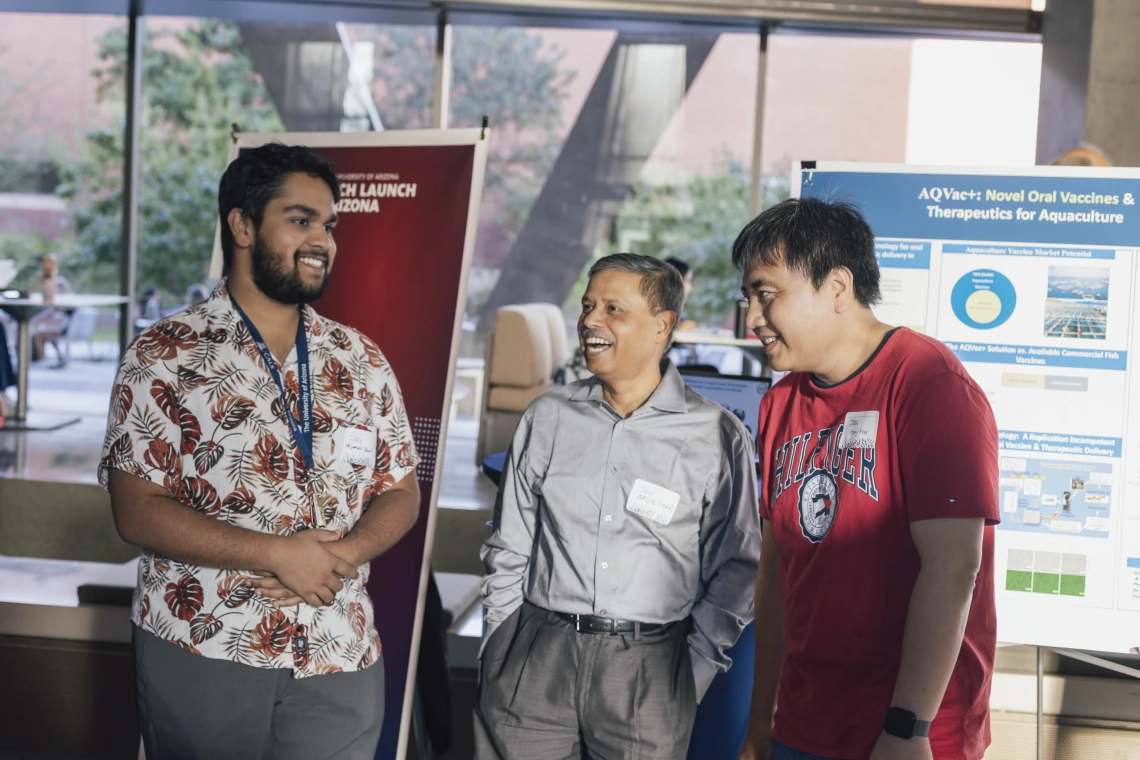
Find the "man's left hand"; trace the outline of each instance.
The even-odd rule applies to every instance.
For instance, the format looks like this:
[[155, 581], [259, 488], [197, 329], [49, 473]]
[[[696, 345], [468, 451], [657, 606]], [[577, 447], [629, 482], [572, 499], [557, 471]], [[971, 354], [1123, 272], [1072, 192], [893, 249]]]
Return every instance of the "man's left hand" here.
[[[247, 583], [254, 589], [257, 596], [273, 600], [273, 605], [279, 609], [299, 605], [303, 600], [284, 587], [274, 575], [267, 571], [256, 571]], [[321, 544], [328, 552], [350, 564], [358, 565], [358, 558], [353, 550], [351, 543], [346, 537], [339, 540]]]
[[920, 737], [904, 740], [884, 732], [880, 736], [868, 760], [933, 760], [931, 746], [928, 738]]

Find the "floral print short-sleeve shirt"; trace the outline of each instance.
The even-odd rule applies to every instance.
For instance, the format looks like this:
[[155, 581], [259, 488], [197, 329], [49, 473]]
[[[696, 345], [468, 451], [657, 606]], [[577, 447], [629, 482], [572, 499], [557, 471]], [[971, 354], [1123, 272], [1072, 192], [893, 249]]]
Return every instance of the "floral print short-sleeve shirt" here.
[[[415, 470], [418, 460], [402, 398], [394, 373], [374, 342], [355, 330], [323, 318], [308, 306], [301, 308], [308, 342], [313, 395], [313, 470], [307, 468], [284, 414], [299, 416], [296, 348], [278, 368], [287, 390], [284, 400], [239, 314], [234, 310], [224, 280], [209, 299], [152, 326], [135, 339], [122, 360], [113, 390], [99, 478], [106, 487], [110, 469], [121, 470], [164, 486], [180, 503], [241, 528], [286, 536], [315, 526], [343, 534], [352, 529], [372, 499]], [[348, 579], [331, 605], [318, 608], [305, 604], [278, 610], [244, 585], [252, 568], [217, 569], [191, 565], [147, 551], [142, 556], [132, 610], [134, 625], [199, 655], [265, 668], [291, 668], [298, 677], [366, 669], [379, 658], [380, 644], [366, 587], [369, 565], [359, 567], [359, 580]], [[360, 464], [359, 440], [376, 437], [374, 464]], [[307, 647], [293, 647], [300, 634], [307, 638]], [[346, 434], [354, 440], [353, 454], [347, 454]]]

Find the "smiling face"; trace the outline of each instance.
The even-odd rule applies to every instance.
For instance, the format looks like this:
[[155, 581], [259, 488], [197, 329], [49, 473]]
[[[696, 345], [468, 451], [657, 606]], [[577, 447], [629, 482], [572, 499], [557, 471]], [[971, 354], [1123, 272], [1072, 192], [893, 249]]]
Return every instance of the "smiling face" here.
[[670, 310], [655, 314], [641, 291], [642, 275], [614, 269], [598, 271], [590, 280], [582, 300], [582, 311], [578, 324], [579, 340], [590, 372], [607, 382], [629, 380], [656, 370], [667, 345], [675, 316]]
[[744, 277], [742, 290], [748, 302], [747, 324], [761, 341], [773, 370], [816, 372], [827, 365], [833, 337], [838, 331], [837, 296], [841, 295], [846, 270], [839, 268], [829, 275], [818, 290], [804, 274], [789, 270], [781, 259], [771, 266], [756, 261]]
[[294, 173], [287, 177], [278, 195], [267, 205], [250, 252], [251, 278], [260, 291], [272, 299], [283, 304], [301, 304], [317, 300], [324, 291], [336, 254], [336, 244], [332, 234], [337, 220], [332, 192], [324, 180], [301, 173]]

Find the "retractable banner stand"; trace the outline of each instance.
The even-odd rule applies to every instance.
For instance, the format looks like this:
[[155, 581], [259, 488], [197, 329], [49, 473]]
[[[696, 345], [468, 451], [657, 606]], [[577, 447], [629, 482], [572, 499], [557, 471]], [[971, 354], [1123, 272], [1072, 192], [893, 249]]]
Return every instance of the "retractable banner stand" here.
[[1000, 642], [1124, 653], [1140, 648], [1140, 375], [1132, 360], [1140, 349], [1136, 310], [1140, 280], [1140, 170], [1039, 167], [1002, 170], [804, 162], [797, 167], [792, 182], [799, 196], [851, 201], [861, 209], [875, 233], [884, 300], [874, 308], [881, 320], [933, 335], [953, 351], [990, 399], [999, 429], [1001, 522], [995, 533], [995, 568]]
[[[321, 315], [358, 329], [378, 344], [400, 383], [421, 462], [417, 470], [422, 493], [421, 514], [413, 529], [390, 551], [373, 562], [369, 587], [382, 646], [386, 685], [384, 726], [376, 758], [386, 760], [406, 757], [423, 610], [449, 407], [484, 176], [488, 131], [473, 129], [363, 133], [239, 134], [231, 151], [231, 162], [243, 150], [271, 142], [312, 147], [333, 163], [342, 191], [336, 230], [337, 252], [327, 291], [313, 306]], [[221, 276], [220, 248], [216, 245], [211, 274]]]

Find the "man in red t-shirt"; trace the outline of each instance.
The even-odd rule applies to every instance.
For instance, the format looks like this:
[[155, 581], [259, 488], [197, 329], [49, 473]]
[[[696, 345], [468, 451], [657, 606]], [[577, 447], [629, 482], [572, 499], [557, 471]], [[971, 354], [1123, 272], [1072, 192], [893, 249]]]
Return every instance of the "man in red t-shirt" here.
[[872, 231], [854, 207], [812, 199], [790, 199], [766, 211], [744, 228], [732, 249], [749, 304], [748, 324], [762, 341], [773, 370], [792, 372], [764, 397], [760, 411], [762, 549], [756, 592], [756, 664], [750, 728], [741, 760], [981, 759], [990, 741], [988, 703], [996, 643], [992, 526], [999, 521], [997, 428], [988, 400], [954, 355], [935, 339], [881, 323], [869, 309], [879, 298], [879, 277]]

